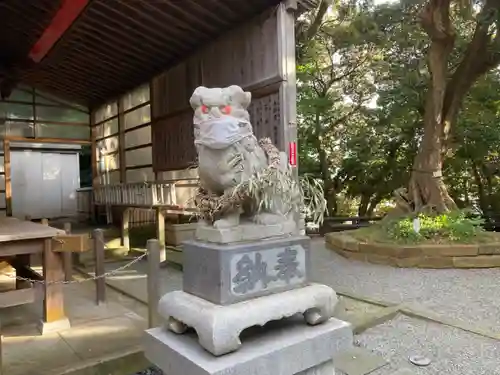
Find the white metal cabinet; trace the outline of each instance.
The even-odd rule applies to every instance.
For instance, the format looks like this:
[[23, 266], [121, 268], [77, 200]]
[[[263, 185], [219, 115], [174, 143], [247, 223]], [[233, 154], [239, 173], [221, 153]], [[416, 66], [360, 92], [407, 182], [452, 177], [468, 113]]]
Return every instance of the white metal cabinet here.
[[79, 159], [77, 153], [66, 153], [44, 152], [29, 150], [11, 151], [12, 206], [13, 216], [22, 218], [28, 215], [34, 218], [51, 218], [72, 216], [77, 214], [76, 190], [79, 186]]

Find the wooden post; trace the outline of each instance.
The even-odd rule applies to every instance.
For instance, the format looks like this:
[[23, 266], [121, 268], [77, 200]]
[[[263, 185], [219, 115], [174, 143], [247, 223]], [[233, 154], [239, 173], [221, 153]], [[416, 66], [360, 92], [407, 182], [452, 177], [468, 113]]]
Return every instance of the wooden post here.
[[60, 282], [64, 279], [63, 265], [61, 255], [52, 251], [52, 239], [44, 239], [43, 264], [44, 298], [43, 321], [45, 323], [51, 323], [66, 319], [63, 300], [63, 286]]
[[104, 255], [104, 237], [102, 229], [95, 229], [93, 232], [93, 246], [95, 261], [95, 267], [96, 287], [96, 304], [100, 304], [106, 302], [106, 291], [105, 278], [101, 276], [104, 275], [105, 271]]
[[[118, 148], [119, 166], [120, 180], [121, 184], [126, 183], [126, 162], [125, 139], [125, 127], [123, 102], [123, 98], [119, 98], [117, 101], [117, 106], [118, 116], [117, 118], [119, 135], [118, 133]], [[120, 191], [122, 201], [124, 198], [124, 190]]]
[[[279, 148], [287, 152], [290, 162], [293, 158], [294, 165], [292, 165], [292, 177], [298, 181], [298, 169], [297, 120], [297, 110], [296, 101], [297, 101], [295, 43], [295, 15], [294, 13], [297, 9], [297, 0], [286, 0], [279, 5], [278, 12], [278, 48], [280, 73], [283, 79], [280, 89], [280, 102], [281, 136]], [[297, 212], [293, 214], [298, 227], [301, 232], [305, 230], [301, 212]], [[290, 159], [290, 152], [295, 152], [295, 156]]]
[[93, 110], [90, 115], [91, 149], [91, 160], [92, 168], [91, 166], [92, 176], [92, 194], [91, 203], [92, 201], [91, 210], [91, 222], [97, 222], [97, 210], [95, 204], [94, 206], [94, 201], [93, 197], [95, 189], [98, 185], [99, 172], [98, 169], [97, 144], [97, 129], [94, 124], [95, 124], [95, 113]]
[[[63, 260], [65, 277], [65, 281], [71, 281], [72, 279], [72, 272], [73, 256], [74, 254], [70, 252], [63, 252], [62, 254]], [[64, 223], [64, 229], [66, 234], [71, 234], [71, 223]]]
[[42, 220], [41, 218], [41, 224], [44, 225], [48, 226], [49, 224], [48, 219], [43, 218]]
[[161, 207], [156, 207], [155, 211], [156, 211], [156, 232], [157, 239], [159, 243], [160, 249], [160, 258], [161, 262], [165, 261], [166, 260], [165, 237], [165, 218], [162, 211]]
[[158, 303], [160, 298], [159, 281], [159, 277], [161, 257], [160, 246], [158, 240], [152, 239], [147, 241], [148, 261], [148, 273], [147, 277], [148, 289], [148, 325], [150, 329], [159, 325], [158, 310]]
[[121, 246], [125, 247], [128, 250], [130, 250], [130, 242], [129, 231], [130, 213], [131, 209], [127, 207], [123, 211], [122, 215], [121, 232]]
[[4, 167], [5, 189], [5, 196], [6, 212], [6, 216], [12, 216], [12, 196], [11, 165], [11, 161], [10, 142], [8, 139], [4, 139], [3, 143], [4, 155]]
[[2, 330], [3, 332], [1, 325], [1, 321], [0, 323], [0, 375], [2, 375], [4, 374], [3, 369], [3, 351], [2, 349], [3, 337]]

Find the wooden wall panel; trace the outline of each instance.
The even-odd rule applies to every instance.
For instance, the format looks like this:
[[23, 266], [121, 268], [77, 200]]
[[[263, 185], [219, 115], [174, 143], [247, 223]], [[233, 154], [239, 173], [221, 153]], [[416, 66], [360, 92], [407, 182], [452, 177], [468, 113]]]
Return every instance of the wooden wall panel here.
[[127, 182], [134, 183], [132, 182], [154, 181], [154, 173], [152, 168], [150, 167], [145, 167], [147, 168], [135, 169], [130, 169], [126, 171], [127, 177], [126, 175], [127, 181]]
[[277, 20], [276, 14], [268, 12], [256, 19], [227, 34], [218, 40], [210, 44], [200, 52], [202, 63], [203, 84], [207, 86], [228, 86], [234, 84], [246, 87], [275, 76], [279, 75]]
[[252, 100], [249, 110], [250, 117], [255, 134], [257, 138], [267, 137], [271, 138], [276, 145], [281, 144], [280, 133], [280, 107], [279, 92], [276, 92], [269, 95]]
[[192, 112], [189, 110], [167, 118], [161, 119], [153, 123], [152, 127], [153, 147], [153, 167], [155, 171], [164, 171], [184, 169], [195, 163], [196, 159], [196, 151], [194, 147], [194, 140], [192, 118]]
[[125, 148], [135, 147], [151, 143], [151, 126], [146, 126], [127, 132], [124, 136], [124, 140]]
[[118, 136], [114, 136], [100, 140], [95, 141], [99, 150], [101, 151], [103, 155], [111, 153], [118, 152], [119, 146], [119, 137]]
[[235, 84], [248, 89], [259, 89], [272, 83], [276, 85], [272, 89], [265, 92], [265, 96], [254, 99], [250, 109], [251, 119], [254, 124], [254, 131], [258, 137], [271, 137], [275, 142], [279, 141], [279, 82], [283, 79], [280, 75], [277, 13], [272, 11], [266, 13], [217, 40], [176, 66], [154, 78], [151, 83], [152, 120], [153, 167], [156, 172], [184, 169], [196, 163], [196, 153], [193, 142], [192, 110], [189, 105], [189, 99], [195, 88], [201, 85], [209, 87], [222, 87]]
[[141, 148], [135, 149], [125, 152], [126, 156], [125, 155], [126, 166], [131, 167], [151, 165], [152, 163], [152, 148], [149, 146]]

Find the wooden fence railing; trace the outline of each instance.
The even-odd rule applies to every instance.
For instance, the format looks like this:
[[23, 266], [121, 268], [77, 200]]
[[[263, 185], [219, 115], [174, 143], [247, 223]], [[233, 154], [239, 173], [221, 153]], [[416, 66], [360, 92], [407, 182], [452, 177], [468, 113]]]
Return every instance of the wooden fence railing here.
[[180, 179], [168, 181], [151, 181], [105, 185], [94, 187], [94, 201], [96, 205], [122, 206], [131, 207], [181, 207], [179, 208], [193, 206], [189, 199], [193, 197], [198, 185], [197, 179]]

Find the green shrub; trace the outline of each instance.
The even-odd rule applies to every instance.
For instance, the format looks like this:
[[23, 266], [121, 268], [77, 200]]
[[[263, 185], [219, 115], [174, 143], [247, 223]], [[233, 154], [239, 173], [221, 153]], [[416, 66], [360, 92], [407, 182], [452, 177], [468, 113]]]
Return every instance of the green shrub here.
[[414, 228], [413, 218], [406, 218], [386, 223], [385, 231], [389, 239], [396, 242], [405, 243], [415, 243], [432, 241], [435, 242], [474, 242], [477, 236], [485, 232], [482, 226], [484, 222], [482, 218], [472, 215], [465, 211], [457, 211], [441, 215], [431, 216], [420, 214], [418, 218], [420, 222], [420, 229], [417, 233]]

